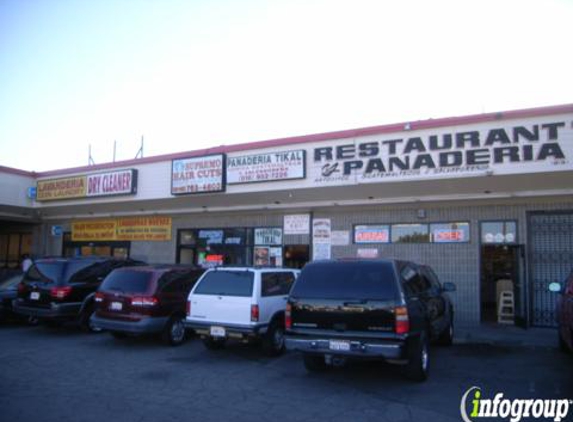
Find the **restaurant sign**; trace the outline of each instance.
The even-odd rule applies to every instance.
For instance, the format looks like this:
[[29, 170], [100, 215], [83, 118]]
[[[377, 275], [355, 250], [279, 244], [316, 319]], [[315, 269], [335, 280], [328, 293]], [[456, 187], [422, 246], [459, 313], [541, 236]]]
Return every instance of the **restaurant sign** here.
[[214, 155], [172, 160], [172, 174], [171, 193], [174, 195], [203, 193], [222, 192], [225, 190], [225, 177], [224, 173], [225, 165], [225, 154], [218, 154]]
[[236, 184], [299, 179], [305, 178], [305, 171], [306, 151], [302, 150], [293, 150], [280, 152], [248, 155], [235, 157], [228, 157], [227, 162], [227, 184]]
[[122, 195], [129, 195], [137, 193], [137, 170], [133, 169], [120, 170], [102, 173], [97, 173], [54, 179], [46, 179], [37, 181], [37, 201], [46, 201], [95, 197]]
[[149, 216], [141, 216], [139, 217], [127, 217], [93, 220], [80, 220], [72, 222], [72, 241], [171, 241], [172, 223], [171, 217]]
[[566, 121], [548, 120], [531, 124], [498, 126], [486, 128], [482, 126], [461, 131], [454, 130], [448, 131], [423, 130], [387, 136], [366, 136], [313, 148], [309, 170], [310, 178], [315, 186], [409, 180], [433, 177], [453, 177], [486, 174], [510, 174], [566, 170], [571, 168], [573, 155], [573, 133]]

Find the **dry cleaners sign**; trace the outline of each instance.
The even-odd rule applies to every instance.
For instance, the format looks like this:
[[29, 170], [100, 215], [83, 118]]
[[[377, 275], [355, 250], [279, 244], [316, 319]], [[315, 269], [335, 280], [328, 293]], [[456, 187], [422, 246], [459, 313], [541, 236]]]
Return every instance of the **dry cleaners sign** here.
[[571, 159], [573, 154], [573, 134], [568, 121], [550, 121], [544, 123], [455, 132], [435, 133], [427, 131], [415, 133], [408, 137], [395, 137], [386, 139], [375, 136], [358, 138], [354, 141], [341, 141], [333, 145], [314, 148], [309, 178], [318, 185], [333, 184], [380, 182], [384, 180], [394, 180], [417, 179], [431, 177], [452, 177], [483, 173], [490, 171], [502, 174], [521, 173], [531, 171], [553, 171], [570, 169], [572, 165]]

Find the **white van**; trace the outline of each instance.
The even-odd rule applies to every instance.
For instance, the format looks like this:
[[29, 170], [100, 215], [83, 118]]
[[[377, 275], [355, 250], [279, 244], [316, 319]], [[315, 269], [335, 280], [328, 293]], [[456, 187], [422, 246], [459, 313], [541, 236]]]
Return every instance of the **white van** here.
[[296, 269], [256, 267], [221, 267], [208, 270], [203, 274], [189, 294], [187, 305], [186, 327], [192, 329], [200, 336], [208, 349], [217, 349], [223, 347], [228, 339], [235, 339], [245, 342], [261, 339], [264, 352], [272, 356], [279, 355], [284, 349], [284, 316], [287, 297], [294, 282], [300, 271]]

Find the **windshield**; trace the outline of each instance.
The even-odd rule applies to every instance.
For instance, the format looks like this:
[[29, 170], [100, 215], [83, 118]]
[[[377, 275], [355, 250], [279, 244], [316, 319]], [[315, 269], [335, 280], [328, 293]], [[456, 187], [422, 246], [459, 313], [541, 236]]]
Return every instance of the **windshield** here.
[[200, 282], [193, 294], [206, 295], [234, 296], [247, 297], [251, 297], [253, 292], [253, 286], [254, 274], [250, 271], [224, 271], [219, 270], [208, 272]]
[[308, 265], [303, 269], [292, 290], [291, 296], [298, 298], [337, 299], [365, 301], [366, 300], [395, 300], [400, 296], [393, 266], [390, 262], [360, 262], [334, 262], [316, 263]]
[[24, 281], [27, 282], [49, 282], [60, 283], [69, 281], [72, 276], [79, 271], [90, 266], [95, 265], [94, 261], [41, 261], [36, 263], [27, 271]]
[[152, 278], [152, 273], [146, 271], [124, 270], [118, 271], [116, 270], [111, 272], [105, 279], [99, 289], [101, 291], [114, 291], [124, 293], [146, 293], [149, 289]]

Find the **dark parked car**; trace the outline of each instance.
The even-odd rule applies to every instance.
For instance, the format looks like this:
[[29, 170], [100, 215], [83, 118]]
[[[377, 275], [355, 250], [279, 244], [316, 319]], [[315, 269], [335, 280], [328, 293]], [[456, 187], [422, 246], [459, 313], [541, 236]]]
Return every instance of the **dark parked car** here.
[[0, 321], [5, 320], [14, 316], [12, 305], [13, 300], [17, 298], [17, 286], [21, 281], [23, 277], [23, 273], [17, 273], [0, 282]]
[[42, 322], [57, 324], [69, 320], [76, 320], [84, 330], [100, 331], [90, 324], [90, 318], [94, 310], [94, 300], [95, 292], [105, 277], [114, 269], [127, 266], [142, 265], [143, 263], [129, 259], [124, 260], [102, 257], [83, 257], [81, 258], [49, 258], [36, 260], [26, 273], [22, 281], [18, 286], [18, 297], [13, 303], [14, 311], [19, 314], [37, 318]]
[[556, 310], [558, 327], [558, 337], [561, 350], [568, 352], [573, 353], [573, 270], [563, 284], [559, 283], [551, 283], [549, 287], [552, 292], [559, 293]]
[[329, 364], [339, 364], [348, 359], [382, 359], [388, 362], [404, 365], [407, 377], [420, 381], [427, 379], [429, 367], [429, 342], [434, 340], [449, 346], [453, 339], [453, 305], [445, 292], [455, 290], [455, 284], [449, 283], [441, 284], [430, 267], [400, 260], [335, 260], [330, 261], [318, 261], [305, 266], [291, 291], [287, 304], [285, 319], [287, 349], [302, 352], [305, 365], [308, 371], [324, 370]]
[[160, 333], [165, 342], [174, 346], [182, 344], [185, 339], [185, 328], [184, 321], [186, 314], [187, 295], [205, 270], [186, 266], [164, 265], [117, 269], [112, 272], [104, 281], [96, 294], [96, 311], [92, 318], [92, 325], [108, 330], [117, 338], [122, 338], [129, 334], [147, 334]]

